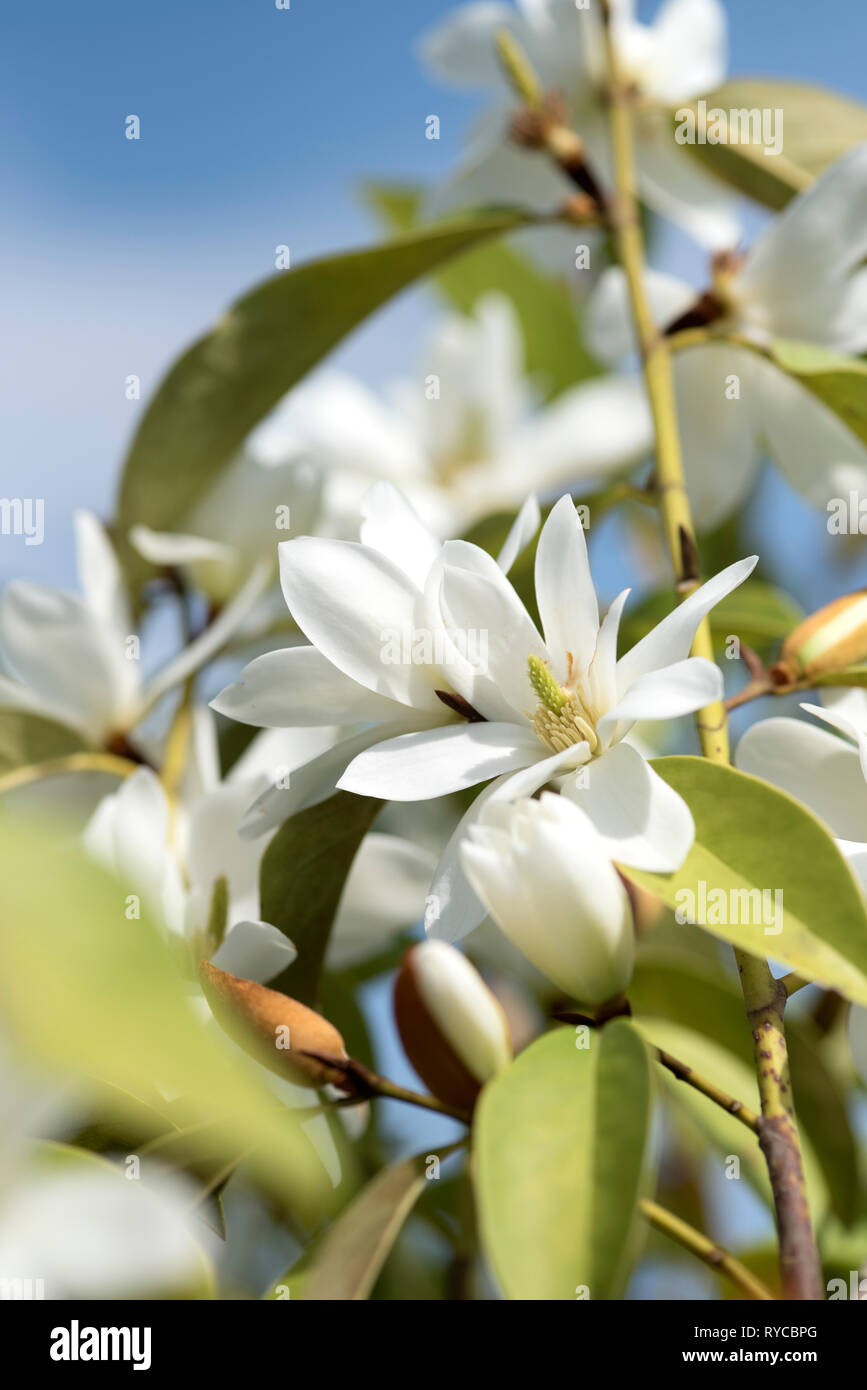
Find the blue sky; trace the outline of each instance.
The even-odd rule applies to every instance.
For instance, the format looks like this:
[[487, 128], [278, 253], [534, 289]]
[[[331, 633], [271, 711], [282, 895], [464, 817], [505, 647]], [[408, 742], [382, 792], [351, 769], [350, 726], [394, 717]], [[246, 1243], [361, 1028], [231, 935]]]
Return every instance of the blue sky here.
[[[271, 0], [152, 0], [135, 6], [92, 0], [86, 6], [43, 0], [39, 5], [8, 7], [3, 20], [5, 69], [0, 87], [0, 156], [5, 193], [0, 242], [0, 282], [6, 328], [0, 370], [3, 429], [3, 495], [45, 496], [47, 537], [43, 547], [0, 546], [0, 579], [18, 571], [57, 581], [71, 579], [70, 510], [76, 503], [108, 508], [124, 447], [141, 406], [124, 400], [123, 381], [130, 372], [141, 376], [145, 398], [176, 353], [246, 286], [271, 271], [275, 245], [288, 242], [294, 260], [368, 239], [375, 231], [357, 196], [364, 178], [435, 180], [454, 164], [476, 100], [432, 84], [414, 55], [418, 37], [455, 6], [446, 0], [409, 4], [404, 0], [291, 0], [291, 10], [278, 12]], [[861, 0], [826, 0], [818, 11], [794, 13], [788, 0], [728, 0], [733, 71], [798, 76], [865, 96]], [[399, 372], [423, 331], [430, 304], [423, 292], [412, 292], [366, 327], [342, 350], [340, 361], [376, 385]], [[441, 118], [441, 141], [424, 139], [424, 117], [434, 111]], [[124, 139], [124, 118], [132, 112], [142, 119], [141, 141]]]

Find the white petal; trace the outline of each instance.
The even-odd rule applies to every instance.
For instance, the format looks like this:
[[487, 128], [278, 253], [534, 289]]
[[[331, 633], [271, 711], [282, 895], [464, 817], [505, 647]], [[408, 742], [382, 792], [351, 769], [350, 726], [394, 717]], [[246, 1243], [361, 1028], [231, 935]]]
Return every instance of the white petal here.
[[230, 547], [204, 537], [174, 532], [159, 532], [143, 525], [135, 525], [129, 532], [130, 543], [143, 558], [155, 565], [181, 566], [209, 560], [227, 562], [234, 559], [235, 553]]
[[[411, 638], [420, 622], [421, 592], [390, 559], [369, 547], [350, 542], [306, 537], [284, 543], [279, 547], [281, 582], [289, 609], [308, 639], [340, 670], [369, 689], [412, 707], [433, 711], [441, 707], [435, 693], [437, 678], [433, 668], [403, 658], [401, 640], [406, 633]], [[399, 646], [395, 661], [388, 658], [394, 642]]]
[[707, 659], [691, 657], [667, 667], [646, 673], [631, 684], [622, 698], [598, 723], [598, 732], [601, 740], [620, 722], [632, 723], [640, 720], [660, 720], [674, 718], [693, 712], [723, 697], [723, 679], [720, 669]]
[[508, 573], [515, 561], [536, 534], [541, 522], [541, 512], [536, 495], [532, 493], [522, 505], [511, 527], [504, 543], [497, 557], [497, 564], [504, 574]]
[[26, 581], [11, 581], [0, 599], [0, 640], [8, 668], [48, 706], [65, 712], [64, 721], [99, 743], [117, 728], [124, 728], [132, 708], [138, 680], [138, 662], [126, 659], [122, 635], [115, 631], [80, 598]]
[[638, 752], [626, 743], [620, 743], [582, 769], [584, 785], [567, 776], [561, 790], [588, 815], [601, 839], [609, 857], [636, 868], [659, 872], [671, 872], [680, 867], [694, 841], [695, 827], [689, 808], [679, 795], [660, 778]]
[[262, 655], [243, 668], [237, 681], [224, 689], [210, 704], [214, 710], [240, 722], [262, 728], [276, 728], [298, 726], [322, 726], [324, 719], [338, 725], [374, 721], [400, 714], [404, 708], [352, 680], [336, 667], [315, 647], [302, 646], [274, 650]]
[[364, 838], [347, 877], [328, 947], [327, 967], [332, 970], [345, 969], [386, 949], [395, 936], [423, 918], [427, 896], [436, 865], [436, 859], [429, 851], [395, 835], [370, 832]]
[[614, 706], [617, 696], [617, 652], [620, 622], [624, 606], [631, 590], [626, 588], [612, 601], [600, 626], [595, 652], [590, 670], [590, 686], [594, 705], [597, 710], [607, 710]]
[[536, 705], [529, 679], [527, 661], [531, 654], [547, 660], [546, 648], [518, 595], [493, 559], [478, 547], [458, 540], [445, 545], [440, 565], [431, 573], [428, 602], [436, 602], [443, 626], [454, 647], [445, 671], [451, 686], [480, 713], [490, 720], [518, 720]]
[[[242, 837], [254, 839], [279, 825], [295, 812], [319, 803], [334, 794], [339, 778], [350, 763], [362, 749], [406, 730], [407, 720], [371, 727], [338, 742], [297, 767], [277, 769], [278, 778], [254, 800], [238, 826]], [[425, 726], [422, 716], [415, 716], [414, 727]]]
[[666, 113], [652, 113], [647, 120], [652, 129], [650, 138], [638, 142], [638, 185], [641, 196], [654, 212], [681, 227], [700, 244], [711, 250], [728, 250], [737, 246], [743, 235], [742, 223], [736, 214], [734, 197], [728, 186], [704, 169], [672, 140]]
[[757, 424], [775, 460], [794, 488], [816, 507], [825, 510], [830, 497], [848, 497], [849, 490], [867, 491], [867, 448], [840, 417], [799, 382], [778, 369], [773, 363], [758, 358], [755, 369], [759, 392]]
[[526, 460], [532, 460], [533, 476], [539, 488], [574, 485], [589, 479], [605, 479], [632, 466], [652, 450], [654, 435], [644, 384], [638, 376], [610, 376], [592, 379], [564, 393], [553, 403], [531, 420], [514, 442], [514, 452], [526, 471]]
[[378, 744], [357, 756], [349, 766], [338, 784], [341, 789], [389, 800], [412, 801], [433, 798], [475, 785], [539, 760], [544, 748], [532, 730], [514, 724], [482, 722], [406, 734]]
[[264, 983], [278, 974], [297, 958], [297, 950], [289, 939], [273, 925], [260, 921], [245, 920], [233, 923], [219, 948], [212, 957], [212, 963], [219, 969], [243, 979]]
[[512, 1057], [511, 1037], [503, 1009], [471, 962], [454, 947], [440, 940], [428, 939], [412, 949], [413, 976], [423, 1007], [436, 1024], [442, 1036], [476, 1081], [483, 1084], [508, 1065]]
[[845, 705], [829, 708], [825, 708], [807, 703], [802, 703], [802, 708], [849, 736], [857, 745], [863, 775], [867, 780], [867, 731], [861, 724], [854, 721], [850, 718]]
[[725, 10], [718, 0], [665, 0], [656, 15], [652, 26], [655, 48], [652, 94], [672, 105], [710, 91], [724, 81], [728, 65], [727, 22]]
[[461, 852], [466, 872], [491, 914], [513, 945], [566, 993], [590, 1003], [602, 1003], [622, 992], [630, 978], [634, 957], [634, 932], [628, 896], [587, 815], [565, 797], [544, 793], [538, 801], [524, 799], [510, 806], [490, 805], [472, 828]]
[[574, 749], [567, 749], [514, 773], [499, 778], [481, 791], [454, 831], [442, 855], [432, 883], [425, 916], [425, 927], [430, 936], [452, 942], [460, 940], [480, 924], [486, 914], [486, 910], [472, 888], [461, 863], [460, 850], [468, 831], [489, 803], [500, 800], [508, 801], [531, 795], [558, 774], [561, 769], [574, 758]]
[[570, 668], [582, 676], [587, 672], [595, 650], [599, 626], [598, 602], [591, 574], [583, 526], [571, 498], [565, 495], [554, 506], [542, 530], [536, 554], [535, 589], [546, 645], [551, 657], [554, 677], [562, 683], [566, 681]]
[[419, 590], [423, 589], [429, 572], [440, 552], [441, 544], [425, 526], [401, 492], [388, 482], [378, 482], [366, 493], [361, 503], [362, 521], [360, 533], [362, 543], [373, 548], [389, 558], [410, 580]]
[[617, 671], [618, 700], [620, 699], [639, 677], [682, 661], [688, 656], [696, 631], [702, 620], [722, 598], [731, 592], [748, 577], [757, 563], [759, 557], [753, 556], [729, 566], [704, 584], [663, 619], [618, 662]]
[[[678, 353], [674, 360], [674, 377], [685, 477], [695, 522], [702, 529], [711, 529], [742, 507], [749, 493], [759, 462], [758, 430], [763, 408], [760, 378], [760, 359], [753, 353], [726, 343], [701, 345]], [[738, 383], [739, 397], [729, 398], [733, 381]]]
[[843, 351], [863, 351], [867, 343], [867, 321], [850, 325], [846, 339], [837, 331], [837, 316], [846, 316], [847, 279], [867, 258], [867, 144], [862, 144], [835, 163], [773, 219], [755, 244], [737, 277], [735, 289], [747, 299], [745, 311], [750, 320], [775, 336], [804, 338], [834, 346]]
[[[637, 351], [627, 280], [621, 268], [613, 267], [603, 272], [588, 301], [586, 327], [589, 347], [598, 357], [607, 363], [616, 363]], [[677, 318], [695, 302], [696, 290], [677, 278], [651, 270], [646, 274], [645, 287], [657, 324], [662, 328]]]
[[421, 57], [439, 79], [459, 85], [478, 86], [496, 86], [504, 82], [494, 39], [498, 31], [504, 28], [523, 35], [527, 28], [511, 6], [486, 0], [479, 3], [464, 5], [446, 17], [443, 22], [423, 38], [420, 47]]
[[856, 749], [835, 736], [802, 720], [774, 717], [755, 722], [740, 738], [734, 759], [738, 768], [771, 783], [802, 802], [830, 827], [835, 835], [857, 842], [867, 838], [867, 789]]
[[256, 565], [240, 591], [205, 630], [154, 676], [143, 695], [139, 718], [156, 704], [167, 692], [187, 679], [216, 656], [240, 627], [253, 609], [270, 581], [271, 567], [269, 562], [263, 561]]
[[131, 620], [128, 597], [120, 566], [113, 548], [103, 527], [93, 515], [86, 511], [77, 511], [74, 517], [77, 565], [79, 580], [85, 600], [95, 615], [112, 630], [112, 635], [125, 636], [131, 629]]

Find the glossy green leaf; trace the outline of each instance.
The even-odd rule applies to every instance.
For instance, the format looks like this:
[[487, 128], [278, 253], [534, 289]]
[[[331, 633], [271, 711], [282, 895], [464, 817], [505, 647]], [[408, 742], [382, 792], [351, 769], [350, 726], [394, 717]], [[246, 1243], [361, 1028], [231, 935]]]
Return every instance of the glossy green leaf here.
[[194, 344], [174, 363], [149, 403], [126, 459], [118, 504], [118, 537], [121, 544], [131, 524], [142, 523], [157, 529], [170, 529], [230, 460], [249, 432], [310, 369], [366, 318], [402, 290], [449, 259], [486, 240], [531, 222], [530, 215], [504, 210], [423, 228], [382, 245], [317, 260], [273, 276], [236, 301], [213, 329]]
[[855, 1001], [867, 1004], [867, 911], [856, 880], [828, 830], [797, 801], [755, 777], [695, 756], [656, 759], [652, 765], [689, 805], [696, 825], [695, 843], [680, 869], [670, 874], [649, 873], [623, 866], [624, 873], [715, 935], [756, 956], [771, 957]]
[[262, 917], [289, 937], [298, 950], [298, 958], [269, 984], [305, 1003], [315, 1004], [329, 938], [347, 875], [362, 840], [383, 805], [381, 801], [340, 791], [331, 797], [290, 817], [271, 840], [260, 865], [260, 896]]
[[[544, 273], [520, 249], [520, 231], [507, 241], [489, 242], [436, 272], [431, 282], [451, 305], [463, 313], [471, 313], [479, 297], [490, 292], [502, 293], [510, 299], [520, 321], [524, 343], [525, 368], [543, 399], [549, 399], [600, 371], [599, 365], [582, 344], [574, 298], [565, 280]], [[383, 187], [369, 186], [365, 191], [368, 202], [391, 230], [403, 232], [417, 229], [423, 195], [420, 189], [402, 186]]]
[[[706, 110], [783, 112], [777, 126], [782, 133], [782, 150], [776, 155], [766, 154], [762, 143], [687, 144], [682, 147], [737, 190], [778, 211], [794, 196], [811, 184], [815, 177], [849, 150], [867, 139], [867, 106], [841, 94], [812, 85], [772, 79], [737, 78], [706, 94]], [[691, 106], [697, 117], [696, 133], [701, 129], [699, 108], [695, 102]]]
[[636, 1204], [642, 1190], [651, 1101], [650, 1059], [642, 1040], [628, 1022], [618, 1019], [590, 1037], [589, 1049], [577, 1048], [574, 1030], [561, 1027], [536, 1041], [482, 1091], [474, 1128], [474, 1175], [482, 1240], [497, 1278], [509, 1298], [527, 1300], [572, 1300], [578, 1297], [609, 1299], [621, 1296], [634, 1252]]
[[12, 708], [2, 708], [0, 712], [0, 776], [19, 768], [85, 750], [86, 745], [78, 734], [65, 726], [36, 714]]
[[253, 1170], [281, 1199], [320, 1212], [331, 1198], [331, 1185], [311, 1143], [256, 1067], [213, 1026], [206, 1027], [173, 951], [145, 918], [127, 917], [128, 886], [106, 874], [75, 847], [4, 825], [0, 843], [0, 879], [3, 883], [3, 917], [0, 935], [0, 1005], [11, 1040], [50, 1072], [71, 1077], [86, 1090], [92, 1085], [102, 1114], [116, 1104], [118, 1114], [139, 1122], [142, 1104], [169, 1117], [172, 1126], [187, 1130], [208, 1123], [229, 1158], [236, 1158], [240, 1134]]
[[[382, 1169], [354, 1199], [335, 1221], [318, 1246], [309, 1268], [303, 1291], [303, 1299], [317, 1301], [350, 1301], [367, 1299], [397, 1238], [429, 1180], [431, 1152], [417, 1155]], [[433, 1155], [441, 1159], [453, 1151], [454, 1146]]]

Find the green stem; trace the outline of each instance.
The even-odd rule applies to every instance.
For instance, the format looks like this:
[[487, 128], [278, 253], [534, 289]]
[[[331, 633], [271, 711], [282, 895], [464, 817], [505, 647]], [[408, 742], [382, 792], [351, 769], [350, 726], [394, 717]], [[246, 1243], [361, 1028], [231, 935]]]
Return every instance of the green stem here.
[[712, 1268], [724, 1274], [751, 1299], [759, 1301], [773, 1301], [773, 1295], [751, 1272], [726, 1250], [664, 1208], [649, 1200], [643, 1200], [640, 1204], [642, 1213], [649, 1222]]
[[739, 1120], [743, 1124], [755, 1133], [759, 1132], [759, 1117], [740, 1101], [734, 1098], [686, 1064], [661, 1049], [656, 1048], [658, 1061], [678, 1079], [689, 1085]]
[[[700, 584], [695, 536], [683, 469], [669, 346], [654, 322], [645, 288], [644, 248], [637, 203], [632, 122], [628, 86], [621, 77], [611, 23], [610, 0], [601, 0], [610, 97], [610, 127], [616, 189], [611, 218], [617, 253], [627, 281], [656, 435], [658, 484], [664, 529], [679, 593], [683, 598]], [[810, 1218], [799, 1142], [792, 1105], [783, 1016], [786, 993], [772, 977], [767, 961], [735, 950], [754, 1047], [754, 1056], [762, 1113], [758, 1131], [772, 1186], [779, 1243], [782, 1294], [787, 1299], [813, 1300], [823, 1298], [819, 1263]], [[718, 763], [729, 762], [729, 748], [726, 709], [721, 701], [698, 712], [696, 721], [703, 754]], [[714, 660], [710, 625], [706, 619], [699, 627], [692, 654]]]

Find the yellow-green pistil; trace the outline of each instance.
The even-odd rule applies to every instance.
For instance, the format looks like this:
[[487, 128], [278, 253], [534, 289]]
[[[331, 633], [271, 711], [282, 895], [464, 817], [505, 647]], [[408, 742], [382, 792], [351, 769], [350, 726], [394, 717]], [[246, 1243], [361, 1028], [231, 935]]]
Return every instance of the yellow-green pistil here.
[[543, 742], [554, 752], [560, 752], [581, 742], [587, 742], [592, 753], [599, 745], [592, 714], [576, 690], [565, 689], [555, 679], [548, 666], [538, 657], [531, 655], [528, 659], [529, 679], [539, 702], [532, 720], [532, 727]]

